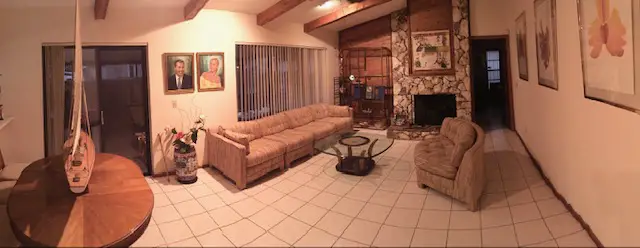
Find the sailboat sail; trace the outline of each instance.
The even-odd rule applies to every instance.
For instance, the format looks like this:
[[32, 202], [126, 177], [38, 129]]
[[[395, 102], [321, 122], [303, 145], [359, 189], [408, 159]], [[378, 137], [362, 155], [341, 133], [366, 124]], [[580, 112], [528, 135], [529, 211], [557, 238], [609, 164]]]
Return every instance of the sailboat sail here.
[[83, 75], [83, 68], [82, 43], [80, 29], [80, 0], [76, 0], [75, 19], [75, 50], [73, 80], [74, 79], [72, 101], [73, 105], [72, 110], [72, 119], [70, 123], [70, 135], [64, 146], [67, 157], [65, 161], [65, 169], [70, 189], [73, 193], [81, 193], [85, 191], [92, 173], [95, 157], [95, 147], [89, 131], [88, 133], [82, 130], [83, 111], [87, 122], [87, 128], [90, 128], [88, 112], [86, 101], [86, 95], [84, 90]]

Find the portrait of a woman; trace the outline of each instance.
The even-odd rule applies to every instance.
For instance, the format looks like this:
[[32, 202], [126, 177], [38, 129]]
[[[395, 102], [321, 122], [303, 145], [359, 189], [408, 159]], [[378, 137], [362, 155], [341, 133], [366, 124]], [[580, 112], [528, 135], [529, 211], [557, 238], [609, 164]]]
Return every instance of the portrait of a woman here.
[[198, 63], [198, 91], [215, 91], [224, 89], [224, 57], [223, 53], [198, 53], [197, 57]]

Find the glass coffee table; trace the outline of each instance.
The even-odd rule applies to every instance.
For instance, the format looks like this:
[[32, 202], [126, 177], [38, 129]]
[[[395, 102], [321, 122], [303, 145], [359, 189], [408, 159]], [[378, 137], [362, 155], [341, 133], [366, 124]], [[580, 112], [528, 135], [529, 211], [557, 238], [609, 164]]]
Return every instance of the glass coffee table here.
[[393, 145], [394, 140], [385, 136], [356, 131], [347, 133], [331, 135], [318, 141], [314, 145], [314, 149], [320, 152], [335, 156], [339, 159], [338, 164], [336, 166], [336, 170], [346, 174], [361, 176], [369, 174], [376, 164], [373, 158], [381, 154]]

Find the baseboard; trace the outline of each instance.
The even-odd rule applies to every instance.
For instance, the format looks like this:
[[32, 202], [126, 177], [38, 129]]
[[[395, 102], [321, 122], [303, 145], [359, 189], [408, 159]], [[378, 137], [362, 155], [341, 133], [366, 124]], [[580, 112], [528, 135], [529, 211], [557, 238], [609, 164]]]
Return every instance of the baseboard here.
[[540, 164], [537, 159], [533, 156], [528, 147], [520, 135], [517, 131], [515, 131], [524, 146], [526, 151], [531, 158], [534, 165], [537, 169], [541, 175], [546, 184], [550, 187], [553, 193], [563, 204], [575, 219], [579, 222], [582, 227], [588, 234], [592, 240], [593, 240], [597, 247], [601, 248], [605, 247], [603, 245], [594, 233], [591, 228], [584, 220], [567, 201], [556, 189], [553, 184], [548, 178], [545, 174]]

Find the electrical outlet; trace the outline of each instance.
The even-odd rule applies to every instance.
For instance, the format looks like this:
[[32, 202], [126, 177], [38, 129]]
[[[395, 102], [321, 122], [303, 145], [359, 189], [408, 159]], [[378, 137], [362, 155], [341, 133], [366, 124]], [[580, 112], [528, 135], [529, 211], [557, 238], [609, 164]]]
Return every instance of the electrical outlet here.
[[172, 100], [172, 108], [177, 108], [177, 101], [176, 100]]

